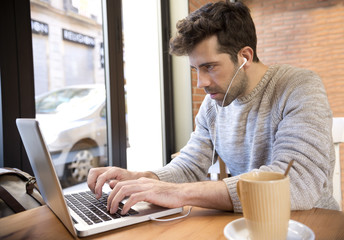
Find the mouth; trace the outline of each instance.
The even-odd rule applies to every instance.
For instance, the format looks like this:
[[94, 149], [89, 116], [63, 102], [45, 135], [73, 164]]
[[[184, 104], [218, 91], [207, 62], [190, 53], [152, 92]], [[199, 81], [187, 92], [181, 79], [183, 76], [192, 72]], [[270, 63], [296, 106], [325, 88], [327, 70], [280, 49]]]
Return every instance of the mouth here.
[[218, 100], [220, 95], [220, 93], [209, 93], [209, 94], [211, 98], [211, 99]]
[[214, 99], [216, 98], [217, 94], [218, 93], [209, 93], [211, 98]]
[[220, 99], [223, 98], [223, 93], [222, 95], [221, 91], [218, 91], [215, 89], [206, 88], [204, 89], [206, 93], [210, 95], [211, 99], [218, 101], [222, 100]]

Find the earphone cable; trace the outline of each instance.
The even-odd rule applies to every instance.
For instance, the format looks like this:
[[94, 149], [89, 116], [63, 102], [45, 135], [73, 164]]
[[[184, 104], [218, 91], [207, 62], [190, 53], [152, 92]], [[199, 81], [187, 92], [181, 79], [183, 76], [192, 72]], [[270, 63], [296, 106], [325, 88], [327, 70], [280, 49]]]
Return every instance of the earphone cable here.
[[245, 60], [244, 63], [238, 68], [231, 81], [228, 87], [224, 97], [222, 103], [221, 107], [224, 107], [224, 103], [225, 101], [230, 88], [231, 88], [233, 82], [240, 69], [245, 65], [247, 61], [245, 57], [246, 62]]
[[[227, 95], [228, 94], [234, 80], [241, 68], [246, 64], [247, 60], [245, 57], [244, 60], [245, 60], [243, 64], [239, 66], [239, 67], [231, 80], [231, 81], [228, 87], [227, 88], [226, 92], [221, 105], [222, 109], [224, 106], [224, 105]], [[216, 126], [217, 122], [218, 112], [217, 104], [215, 103], [216, 116], [215, 120], [214, 133], [214, 142], [213, 146], [212, 161], [212, 165], [214, 165], [215, 158], [215, 154], [216, 138]]]
[[149, 216], [149, 219], [155, 221], [161, 222], [165, 222], [172, 221], [180, 219], [187, 217], [190, 213], [192, 209], [192, 206], [190, 206], [188, 212], [184, 215], [178, 217], [166, 219], [158, 219], [151, 216]]

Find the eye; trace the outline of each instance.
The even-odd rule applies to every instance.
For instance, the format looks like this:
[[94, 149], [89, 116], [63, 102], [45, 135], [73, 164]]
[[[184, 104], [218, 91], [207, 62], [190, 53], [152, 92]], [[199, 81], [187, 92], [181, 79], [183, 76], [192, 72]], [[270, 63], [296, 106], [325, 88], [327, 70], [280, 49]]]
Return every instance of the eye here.
[[207, 65], [204, 67], [208, 70], [206, 71], [212, 71], [213, 70], [215, 66], [213, 65]]

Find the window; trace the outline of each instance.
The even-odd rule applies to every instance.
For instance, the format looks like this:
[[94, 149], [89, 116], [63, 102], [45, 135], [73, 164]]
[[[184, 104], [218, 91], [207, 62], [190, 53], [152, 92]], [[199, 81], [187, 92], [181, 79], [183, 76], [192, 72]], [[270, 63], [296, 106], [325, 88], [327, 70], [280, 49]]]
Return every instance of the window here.
[[48, 1], [31, 0], [31, 12], [32, 44], [34, 63], [36, 115], [53, 160], [57, 174], [62, 184], [65, 187], [86, 181], [89, 168], [108, 165], [107, 142], [107, 123], [104, 111], [106, 102], [105, 77], [103, 59], [103, 31], [101, 1], [88, 0], [78, 1], [73, 0], [69, 1], [52, 0]]
[[[0, 39], [1, 57], [1, 131], [0, 165], [19, 168], [32, 173], [30, 165], [20, 139], [15, 123], [15, 118], [32, 118], [36, 117], [36, 107], [41, 109], [37, 113], [47, 116], [49, 111], [61, 114], [69, 109], [70, 119], [74, 117], [70, 110], [69, 104], [75, 104], [86, 100], [89, 90], [81, 91], [81, 95], [76, 94], [74, 98], [71, 93], [56, 93], [56, 98], [60, 103], [51, 104], [48, 100], [53, 98], [53, 92], [76, 85], [104, 85], [104, 91], [106, 96], [104, 105], [100, 110], [99, 121], [106, 122], [107, 142], [102, 151], [103, 157], [108, 159], [108, 164], [123, 167], [127, 167], [126, 147], [131, 144], [126, 135], [126, 116], [123, 59], [122, 9], [120, 1], [102, 1], [104, 15], [102, 19], [95, 14], [86, 11], [85, 1], [29, 0], [21, 1], [20, 5], [10, 0], [3, 0], [1, 4], [0, 24], [5, 35]], [[160, 79], [160, 104], [161, 134], [163, 153], [159, 161], [161, 166], [161, 160], [168, 161], [170, 154], [174, 152], [173, 129], [172, 99], [170, 94], [171, 86], [169, 75], [169, 62], [167, 49], [169, 36], [168, 25], [168, 14], [161, 14], [162, 25], [157, 24], [157, 30], [164, 29], [161, 34], [158, 43], [162, 44], [159, 64], [164, 64]], [[79, 22], [102, 22], [102, 33], [92, 34], [89, 29], [84, 26], [84, 30], [75, 28], [72, 20], [58, 27], [56, 22], [32, 13], [37, 10], [56, 9], [67, 11], [70, 18], [78, 19]], [[161, 1], [163, 12], [168, 13], [168, 1]], [[80, 61], [87, 58], [88, 64], [83, 63], [77, 64], [71, 62]], [[57, 67], [51, 68], [52, 61], [59, 63]], [[74, 74], [83, 68], [87, 68], [81, 74]], [[60, 42], [54, 47], [49, 46], [56, 41]], [[59, 151], [52, 151], [54, 158]], [[142, 156], [139, 160], [146, 159], [150, 158], [146, 156]], [[83, 77], [87, 78], [84, 83], [80, 84]], [[39, 101], [43, 96], [47, 96], [44, 101]], [[66, 64], [65, 60], [71, 60], [70, 64]], [[159, 9], [155, 10], [159, 15]], [[57, 135], [53, 133], [52, 138]], [[100, 41], [101, 36], [104, 40]]]

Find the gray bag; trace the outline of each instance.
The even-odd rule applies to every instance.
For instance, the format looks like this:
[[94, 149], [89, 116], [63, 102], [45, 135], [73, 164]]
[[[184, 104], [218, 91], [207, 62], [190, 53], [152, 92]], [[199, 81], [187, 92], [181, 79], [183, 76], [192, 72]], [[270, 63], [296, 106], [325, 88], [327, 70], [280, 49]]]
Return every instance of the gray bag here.
[[4, 217], [33, 208], [40, 206], [45, 204], [37, 186], [36, 179], [29, 174], [25, 172], [18, 169], [12, 168], [0, 168], [0, 217]]

